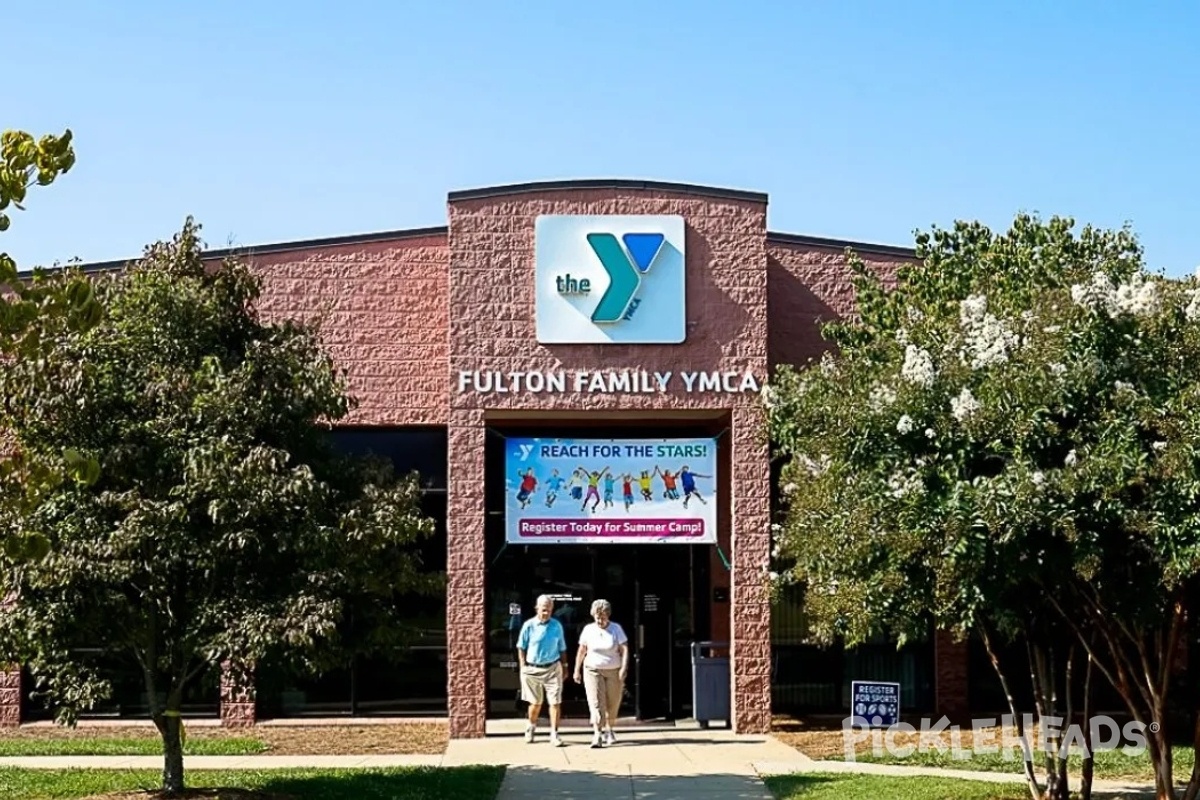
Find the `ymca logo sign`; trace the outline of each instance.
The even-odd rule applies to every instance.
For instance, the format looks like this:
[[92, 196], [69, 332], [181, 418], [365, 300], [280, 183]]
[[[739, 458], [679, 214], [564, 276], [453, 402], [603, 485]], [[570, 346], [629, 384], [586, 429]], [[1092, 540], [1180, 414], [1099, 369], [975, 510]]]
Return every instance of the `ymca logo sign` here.
[[542, 343], [645, 344], [680, 344], [686, 337], [684, 220], [678, 215], [616, 216], [543, 215], [535, 221], [535, 265], [537, 340]]

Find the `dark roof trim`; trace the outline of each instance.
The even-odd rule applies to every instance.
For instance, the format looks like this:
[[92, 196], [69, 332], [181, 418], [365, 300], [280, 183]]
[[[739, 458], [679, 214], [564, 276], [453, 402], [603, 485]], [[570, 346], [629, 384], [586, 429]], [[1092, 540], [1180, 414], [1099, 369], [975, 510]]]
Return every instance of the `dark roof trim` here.
[[[445, 225], [429, 227], [367, 233], [257, 245], [238, 246], [229, 248], [203, 250], [203, 258], [207, 260], [224, 258], [228, 256], [260, 256], [339, 246], [366, 244], [438, 236], [448, 236], [448, 229]], [[121, 269], [131, 262], [139, 260], [140, 256], [128, 259], [80, 264], [77, 267], [86, 273], [112, 271]]]
[[849, 248], [858, 253], [891, 256], [911, 259], [916, 258], [916, 252], [913, 248], [819, 237], [795, 234], [768, 232], [767, 237], [768, 243], [787, 244], [843, 250]]
[[623, 190], [660, 191], [766, 204], [769, 196], [765, 193], [699, 185], [646, 180], [622, 179], [581, 179], [532, 182], [454, 191], [448, 193], [448, 202], [482, 199], [539, 192], [606, 189]]

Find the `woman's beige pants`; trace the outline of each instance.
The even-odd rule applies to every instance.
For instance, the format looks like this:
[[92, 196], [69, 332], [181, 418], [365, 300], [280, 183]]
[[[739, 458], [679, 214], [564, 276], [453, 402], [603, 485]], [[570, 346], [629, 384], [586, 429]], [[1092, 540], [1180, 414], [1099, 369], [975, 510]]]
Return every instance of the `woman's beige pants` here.
[[623, 683], [620, 678], [620, 668], [604, 669], [585, 668], [583, 677], [586, 695], [591, 714], [592, 725], [606, 724], [611, 727], [616, 722], [623, 693]]

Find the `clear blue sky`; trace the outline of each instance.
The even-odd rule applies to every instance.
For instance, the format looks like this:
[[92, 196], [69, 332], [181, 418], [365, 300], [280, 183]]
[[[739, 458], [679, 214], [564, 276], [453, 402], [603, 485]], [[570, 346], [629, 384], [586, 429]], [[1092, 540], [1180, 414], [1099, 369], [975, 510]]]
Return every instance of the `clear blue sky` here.
[[0, 242], [24, 267], [77, 257], [90, 261], [136, 256], [146, 242], [170, 236], [190, 213], [202, 223], [210, 246], [256, 244], [444, 223], [446, 191], [510, 182], [595, 177], [662, 179], [768, 191], [772, 230], [909, 245], [913, 230], [968, 217], [1003, 228], [1019, 210], [1064, 214], [1105, 227], [1133, 223], [1152, 267], [1183, 275], [1200, 263], [1200, 7], [1196, 2], [944, 2], [840, 0], [573, 2], [334, 1], [160, 3], [59, 1], [43, 12], [32, 2], [6, 3], [0, 11], [4, 64], [0, 127], [45, 132], [74, 129], [79, 163], [60, 183], [35, 193]]

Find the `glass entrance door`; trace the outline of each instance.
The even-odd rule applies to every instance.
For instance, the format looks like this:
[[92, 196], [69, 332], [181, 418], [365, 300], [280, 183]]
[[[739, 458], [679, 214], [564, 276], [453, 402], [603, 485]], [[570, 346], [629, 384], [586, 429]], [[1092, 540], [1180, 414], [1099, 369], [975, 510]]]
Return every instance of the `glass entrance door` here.
[[[549, 545], [508, 547], [497, 554], [488, 573], [489, 675], [489, 715], [513, 716], [525, 713], [526, 705], [520, 701], [516, 641], [522, 623], [533, 614], [537, 596], [545, 594], [555, 598], [555, 616], [564, 626], [573, 667], [580, 631], [591, 621], [590, 610], [593, 600], [606, 598], [613, 606], [613, 619], [627, 632], [631, 647], [630, 669], [620, 714], [646, 720], [675, 718], [685, 713], [690, 697], [690, 673], [681, 681], [680, 667], [686, 668], [687, 641], [693, 638], [694, 559], [691, 547], [668, 545]], [[583, 686], [570, 681], [564, 689], [564, 718], [588, 719], [588, 711]]]

